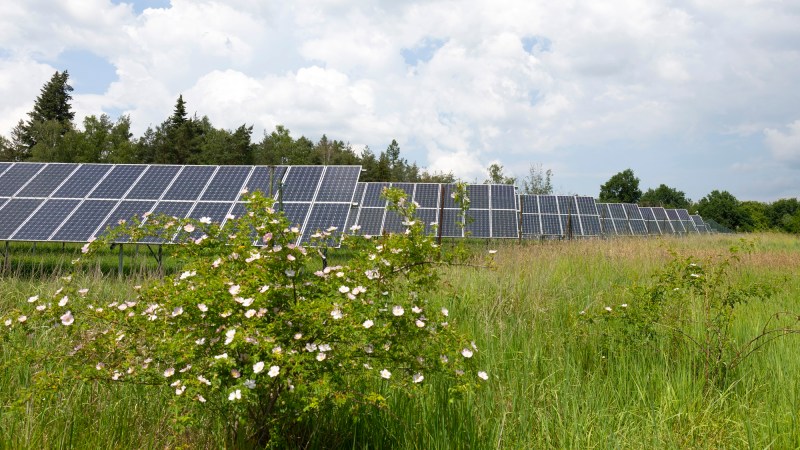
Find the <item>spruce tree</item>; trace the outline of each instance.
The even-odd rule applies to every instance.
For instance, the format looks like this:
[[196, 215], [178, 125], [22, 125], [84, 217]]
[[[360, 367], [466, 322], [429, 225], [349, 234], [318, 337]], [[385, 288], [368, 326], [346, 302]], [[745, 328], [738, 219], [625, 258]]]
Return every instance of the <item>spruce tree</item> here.
[[72, 121], [75, 115], [71, 108], [72, 97], [70, 93], [74, 90], [68, 83], [69, 77], [68, 70], [61, 72], [56, 71], [51, 78], [42, 88], [40, 93], [35, 102], [33, 110], [28, 113], [29, 118], [22, 131], [23, 142], [27, 145], [29, 149], [35, 146], [38, 140], [34, 132], [34, 127], [39, 124], [51, 121], [58, 123], [61, 129], [60, 134], [62, 135], [72, 128]]

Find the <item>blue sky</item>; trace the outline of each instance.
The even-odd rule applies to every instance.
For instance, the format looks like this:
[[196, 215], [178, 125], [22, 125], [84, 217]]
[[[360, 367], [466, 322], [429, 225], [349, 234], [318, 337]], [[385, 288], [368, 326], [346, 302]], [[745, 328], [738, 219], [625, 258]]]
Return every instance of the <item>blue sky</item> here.
[[432, 170], [451, 171], [468, 180], [484, 180], [487, 165], [501, 163], [507, 174], [524, 177], [532, 163], [554, 170], [554, 184], [561, 193], [597, 195], [600, 185], [615, 173], [632, 167], [644, 189], [663, 183], [684, 191], [695, 201], [715, 189], [728, 190], [742, 200], [768, 201], [797, 196], [800, 191], [800, 52], [800, 8], [794, 2], [744, 0], [696, 2], [688, 0], [619, 1], [469, 0], [386, 1], [302, 0], [291, 2], [184, 0], [119, 1], [99, 0], [33, 0], [5, 6], [0, 25], [0, 132], [7, 136], [14, 124], [29, 111], [40, 88], [56, 70], [69, 70], [74, 89], [73, 107], [79, 121], [88, 114], [131, 115], [136, 135], [168, 118], [178, 94], [185, 96], [190, 112], [208, 116], [217, 127], [234, 128], [244, 123], [255, 125], [256, 139], [279, 124], [314, 141], [325, 135], [379, 152], [396, 138], [404, 157]]

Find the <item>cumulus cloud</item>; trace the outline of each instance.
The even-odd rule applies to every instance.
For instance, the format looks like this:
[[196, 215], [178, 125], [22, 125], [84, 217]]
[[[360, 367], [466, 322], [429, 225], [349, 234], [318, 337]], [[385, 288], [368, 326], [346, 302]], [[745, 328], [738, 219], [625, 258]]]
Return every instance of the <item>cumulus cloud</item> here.
[[[184, 95], [190, 112], [209, 116], [215, 125], [230, 128], [253, 123], [257, 135], [280, 124], [313, 140], [326, 135], [378, 151], [397, 138], [407, 159], [470, 179], [480, 178], [491, 161], [524, 170], [534, 161], [559, 167], [592, 166], [592, 173], [616, 172], [630, 163], [603, 157], [623, 143], [635, 142], [639, 159], [663, 162], [665, 138], [689, 144], [669, 151], [677, 160], [703, 148], [720, 167], [732, 168], [743, 159], [730, 153], [728, 145], [708, 145], [728, 139], [751, 139], [764, 133], [762, 153], [772, 152], [776, 159], [796, 162], [796, 122], [780, 132], [776, 125], [794, 121], [800, 93], [795, 87], [799, 74], [800, 10], [788, 3], [674, 1], [557, 3], [541, 0], [461, 0], [350, 2], [338, 0], [300, 0], [284, 4], [247, 0], [171, 0], [169, 7], [148, 9], [108, 0], [30, 1], [8, 4], [0, 18], [0, 132], [5, 133], [28, 111], [40, 87], [57, 68], [50, 63], [65, 50], [83, 50], [106, 59], [115, 69], [117, 78], [97, 94], [73, 93], [78, 117], [103, 111], [130, 114], [136, 135], [167, 118], [179, 93]], [[698, 198], [726, 179], [686, 177], [681, 189]], [[604, 181], [602, 175], [575, 176], [573, 191], [585, 192]]]
[[765, 141], [776, 160], [800, 167], [800, 120], [796, 120], [785, 127], [786, 131], [770, 128], [764, 130]]

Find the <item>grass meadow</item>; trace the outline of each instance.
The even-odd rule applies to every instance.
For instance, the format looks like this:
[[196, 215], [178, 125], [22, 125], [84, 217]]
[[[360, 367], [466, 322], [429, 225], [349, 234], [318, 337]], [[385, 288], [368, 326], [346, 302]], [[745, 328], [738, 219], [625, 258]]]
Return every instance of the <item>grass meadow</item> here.
[[[800, 335], [791, 335], [766, 345], [737, 368], [724, 386], [707, 388], [692, 349], [668, 339], [609, 351], [597, 344], [596, 335], [580, 318], [580, 310], [619, 305], [627, 287], [645, 282], [670, 259], [668, 250], [701, 258], [726, 253], [743, 235], [714, 235], [679, 238], [525, 242], [495, 242], [476, 246], [475, 253], [496, 249], [494, 269], [466, 266], [444, 268], [441, 288], [429, 300], [434, 305], [448, 307], [454, 324], [475, 338], [481, 363], [491, 377], [481, 390], [466, 398], [448, 403], [446, 386], [432, 378], [418, 397], [390, 397], [390, 408], [357, 416], [335, 412], [322, 413], [308, 430], [311, 448], [490, 449], [591, 448], [800, 448]], [[143, 386], [67, 382], [58, 390], [25, 403], [23, 411], [6, 407], [18, 399], [19, 391], [57, 358], [25, 366], [6, 367], [0, 373], [0, 448], [196, 448], [247, 447], [226, 434], [225, 418], [209, 415], [204, 426], [185, 429], [176, 426], [166, 401], [172, 390]], [[757, 333], [774, 311], [800, 311], [800, 239], [788, 235], [758, 234], [743, 237], [755, 243], [754, 252], [744, 255], [732, 273], [743, 283], [756, 280], [772, 284], [776, 293], [766, 302], [749, 302], [736, 309], [731, 334], [742, 343]], [[32, 255], [29, 247], [15, 247], [0, 286], [0, 312], [36, 293], [51, 292], [75, 249], [43, 246]], [[129, 253], [125, 277], [116, 274], [116, 254], [111, 252], [100, 271], [83, 275], [89, 288], [101, 289], [111, 301], [129, 296], [130, 288], [154, 269], [153, 259], [140, 249], [138, 259]], [[34, 335], [16, 337], [44, 351], [59, 338], [56, 330], [42, 330]], [[0, 368], [12, 357], [0, 341]], [[168, 262], [164, 270], [176, 270], [177, 262]]]

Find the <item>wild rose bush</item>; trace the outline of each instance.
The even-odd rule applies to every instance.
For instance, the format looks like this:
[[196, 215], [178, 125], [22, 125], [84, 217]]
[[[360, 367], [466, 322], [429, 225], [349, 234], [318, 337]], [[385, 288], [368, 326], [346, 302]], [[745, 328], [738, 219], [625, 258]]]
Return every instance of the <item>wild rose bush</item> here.
[[[89, 263], [97, 249], [123, 238], [139, 241], [146, 236], [179, 236], [174, 256], [184, 261], [181, 273], [139, 286], [126, 299], [109, 299], [78, 284], [77, 277], [64, 277], [63, 287], [48, 295], [32, 296], [2, 318], [3, 341], [9, 343], [8, 334], [51, 329], [64, 334], [58, 357], [64, 373], [40, 373], [40, 380], [68, 375], [85, 380], [170, 386], [175, 412], [190, 424], [208, 411], [225, 416], [235, 433], [244, 434], [257, 442], [279, 445], [296, 423], [301, 423], [320, 410], [332, 407], [354, 409], [385, 405], [388, 392], [412, 393], [432, 377], [449, 380], [453, 396], [473, 389], [489, 376], [475, 367], [476, 345], [455, 331], [446, 308], [432, 308], [425, 295], [438, 285], [436, 266], [442, 262], [439, 250], [399, 191], [386, 192], [396, 210], [405, 217], [406, 233], [383, 237], [345, 236], [342, 243], [353, 250], [348, 264], [321, 269], [316, 248], [295, 245], [299, 232], [260, 194], [250, 195], [248, 215], [228, 220], [223, 228], [204, 219], [200, 221], [151, 216], [125, 224], [84, 247], [85, 256], [74, 262], [77, 270]], [[334, 229], [314, 234], [320, 245], [331, 238]], [[17, 364], [31, 356], [20, 347]]]

